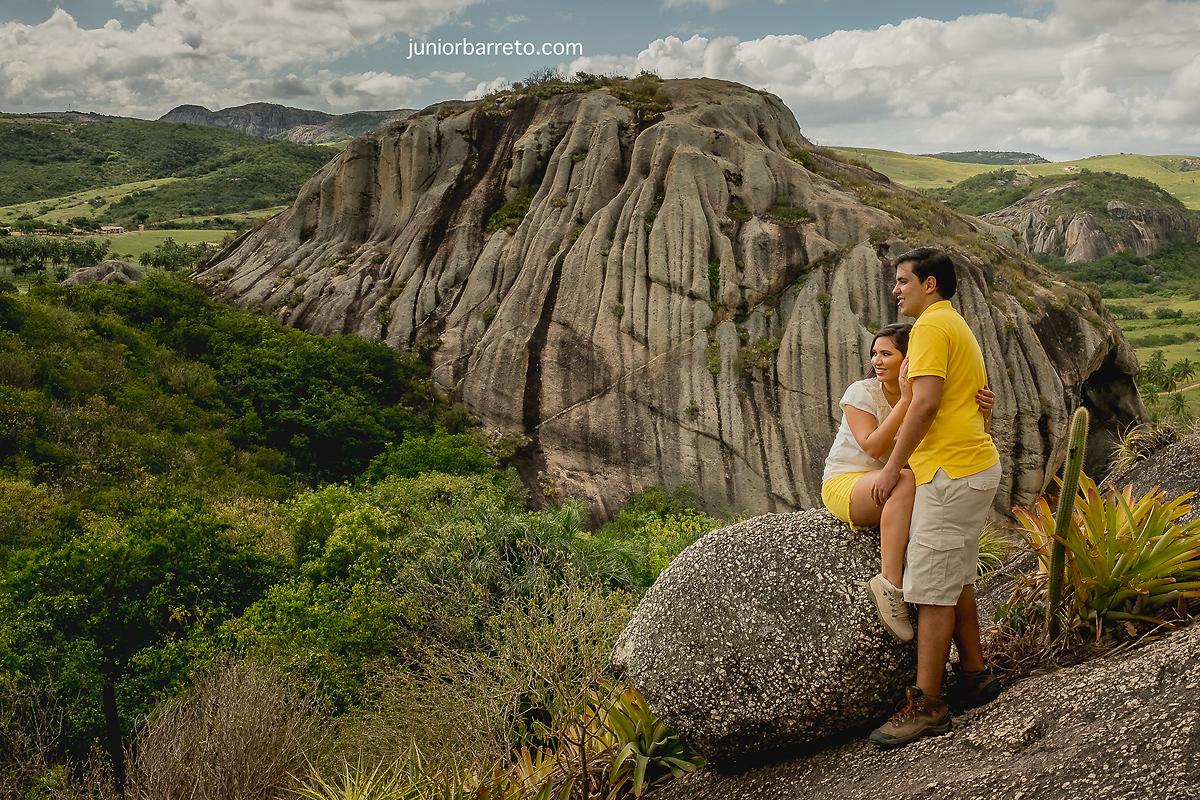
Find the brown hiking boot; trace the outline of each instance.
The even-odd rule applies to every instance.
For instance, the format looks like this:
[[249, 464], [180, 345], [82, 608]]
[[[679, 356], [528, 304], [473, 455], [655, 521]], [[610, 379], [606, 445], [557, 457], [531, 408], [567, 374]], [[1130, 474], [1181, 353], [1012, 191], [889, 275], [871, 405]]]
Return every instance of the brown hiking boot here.
[[967, 671], [963, 669], [960, 662], [954, 662], [952, 666], [955, 677], [955, 689], [952, 695], [955, 706], [963, 710], [972, 709], [990, 702], [998, 697], [1003, 688], [1001, 682], [988, 668], [978, 671]]
[[942, 700], [936, 697], [925, 696], [918, 687], [913, 686], [906, 689], [906, 696], [888, 722], [873, 731], [869, 737], [872, 742], [881, 747], [889, 748], [905, 745], [925, 735], [939, 735], [948, 732], [953, 725], [950, 710]]
[[873, 577], [867, 584], [868, 595], [874, 604], [884, 626], [893, 637], [902, 642], [910, 642], [915, 637], [909, 615], [909, 608], [905, 602], [902, 590], [891, 585], [880, 573]]

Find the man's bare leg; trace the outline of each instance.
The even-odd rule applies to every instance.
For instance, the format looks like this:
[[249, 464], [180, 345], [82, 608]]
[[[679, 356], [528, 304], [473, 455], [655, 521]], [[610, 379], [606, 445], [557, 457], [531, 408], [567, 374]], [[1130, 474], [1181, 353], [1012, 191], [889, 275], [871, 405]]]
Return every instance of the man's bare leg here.
[[971, 672], [983, 670], [985, 666], [982, 650], [977, 604], [973, 585], [966, 585], [963, 589], [955, 609], [954, 639], [962, 669]]
[[942, 679], [949, 654], [950, 644], [955, 632], [956, 606], [939, 606], [922, 604], [918, 606], [917, 651], [917, 671], [916, 686], [927, 696], [936, 698], [940, 695]]

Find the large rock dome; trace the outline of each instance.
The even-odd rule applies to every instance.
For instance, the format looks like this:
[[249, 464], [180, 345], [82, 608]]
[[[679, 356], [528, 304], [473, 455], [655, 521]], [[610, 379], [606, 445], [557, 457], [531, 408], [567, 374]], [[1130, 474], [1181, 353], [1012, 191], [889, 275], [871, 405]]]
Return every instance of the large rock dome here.
[[864, 372], [872, 329], [897, 319], [889, 258], [919, 243], [946, 247], [960, 267], [960, 293], [954, 300], [982, 343], [997, 401], [994, 428], [1006, 472], [996, 507], [1027, 503], [1043, 490], [1059, 463], [1068, 417], [1081, 401], [1110, 432], [1144, 414], [1130, 376], [1137, 368], [1132, 351], [1096, 296], [1059, 282], [993, 236], [1008, 230], [957, 215], [861, 165], [844, 162], [806, 140], [790, 110], [774, 95], [706, 78], [664, 82], [646, 76], [584, 91], [552, 90], [441, 104], [355, 140], [306, 184], [291, 208], [232, 244], [198, 276], [220, 297], [268, 309], [289, 325], [326, 335], [355, 333], [424, 352], [439, 384], [491, 430], [530, 437], [520, 465], [527, 484], [554, 496], [587, 498], [599, 516], [607, 516], [631, 493], [649, 484], [692, 484], [713, 510], [785, 511], [818, 506], [821, 466], [840, 418], [839, 395]]

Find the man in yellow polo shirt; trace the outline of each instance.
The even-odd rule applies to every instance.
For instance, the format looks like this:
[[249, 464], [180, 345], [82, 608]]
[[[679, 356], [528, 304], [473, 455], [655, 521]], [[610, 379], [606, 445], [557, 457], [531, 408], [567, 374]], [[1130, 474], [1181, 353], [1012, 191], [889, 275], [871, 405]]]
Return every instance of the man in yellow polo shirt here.
[[907, 371], [912, 384], [912, 401], [889, 460], [877, 477], [871, 495], [880, 505], [890, 495], [905, 464], [912, 468], [917, 484], [903, 584], [903, 601], [918, 605], [917, 662], [916, 685], [907, 689], [905, 700], [889, 721], [871, 733], [870, 740], [883, 747], [901, 746], [925, 735], [945, 733], [952, 727], [951, 712], [940, 696], [942, 678], [952, 639], [961, 658], [956, 668], [962, 705], [969, 707], [989, 701], [999, 693], [1000, 685], [983, 661], [974, 588], [980, 532], [997, 490], [1001, 474], [999, 457], [974, 398], [978, 389], [988, 383], [980, 346], [961, 315], [950, 305], [957, 288], [955, 266], [947, 254], [934, 248], [918, 248], [900, 256], [895, 263], [895, 294], [901, 314], [917, 318], [910, 334]]

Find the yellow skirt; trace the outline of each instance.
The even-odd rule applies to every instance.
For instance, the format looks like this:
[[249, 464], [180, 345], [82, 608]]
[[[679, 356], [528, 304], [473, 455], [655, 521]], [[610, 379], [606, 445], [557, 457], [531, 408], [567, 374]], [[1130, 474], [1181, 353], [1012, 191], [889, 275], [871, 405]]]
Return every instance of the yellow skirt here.
[[823, 482], [822, 489], [822, 501], [833, 515], [844, 522], [853, 525], [850, 518], [850, 500], [853, 487], [860, 478], [868, 472], [865, 471], [836, 475]]

